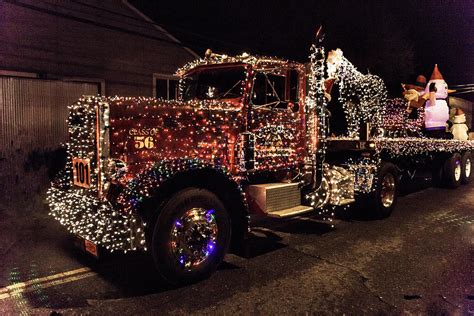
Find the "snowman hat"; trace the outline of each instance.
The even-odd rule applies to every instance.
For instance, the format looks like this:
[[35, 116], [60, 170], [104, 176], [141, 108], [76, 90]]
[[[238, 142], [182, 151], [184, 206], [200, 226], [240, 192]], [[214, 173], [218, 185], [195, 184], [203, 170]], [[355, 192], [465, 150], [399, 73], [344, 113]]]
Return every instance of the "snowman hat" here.
[[439, 65], [435, 64], [434, 69], [430, 78], [430, 81], [435, 80], [444, 80], [444, 79], [440, 72], [438, 68], [438, 66]]
[[[444, 82], [444, 79], [438, 68], [438, 66], [439, 65], [435, 64], [434, 69], [430, 78], [430, 81], [437, 80], [443, 80]], [[449, 89], [447, 90], [448, 94], [450, 94], [458, 91], [456, 90]]]

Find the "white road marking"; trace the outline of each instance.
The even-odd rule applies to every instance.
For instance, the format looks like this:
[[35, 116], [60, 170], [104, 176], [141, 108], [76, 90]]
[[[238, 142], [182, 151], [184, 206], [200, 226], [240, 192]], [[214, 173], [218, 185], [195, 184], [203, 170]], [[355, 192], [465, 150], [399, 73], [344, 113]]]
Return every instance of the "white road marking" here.
[[34, 279], [23, 282], [16, 283], [6, 287], [0, 289], [0, 300], [12, 297], [17, 296], [22, 293], [30, 292], [38, 289], [39, 288], [45, 288], [54, 286], [75, 281], [89, 277], [97, 275], [97, 273], [91, 271], [91, 269], [85, 267], [60, 273], [53, 275], [48, 276]]

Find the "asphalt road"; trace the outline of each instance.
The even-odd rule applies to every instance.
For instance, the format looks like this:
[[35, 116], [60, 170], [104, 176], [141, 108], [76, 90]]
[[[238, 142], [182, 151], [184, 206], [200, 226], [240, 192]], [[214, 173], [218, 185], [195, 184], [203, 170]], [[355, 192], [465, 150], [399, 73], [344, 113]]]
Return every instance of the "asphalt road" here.
[[49, 314], [53, 312], [64, 314], [229, 314], [285, 314], [306, 313], [329, 314], [474, 314], [474, 184], [456, 190], [429, 188], [400, 197], [397, 208], [390, 218], [380, 221], [358, 220], [337, 220], [334, 228], [311, 217], [270, 221], [255, 227], [248, 259], [228, 254], [224, 263], [212, 277], [197, 284], [176, 288], [165, 287], [158, 282], [148, 257], [143, 254], [112, 255], [97, 261], [78, 251], [72, 244], [71, 238], [60, 225], [46, 215], [47, 210], [41, 210], [28, 220], [0, 216], [0, 314]]

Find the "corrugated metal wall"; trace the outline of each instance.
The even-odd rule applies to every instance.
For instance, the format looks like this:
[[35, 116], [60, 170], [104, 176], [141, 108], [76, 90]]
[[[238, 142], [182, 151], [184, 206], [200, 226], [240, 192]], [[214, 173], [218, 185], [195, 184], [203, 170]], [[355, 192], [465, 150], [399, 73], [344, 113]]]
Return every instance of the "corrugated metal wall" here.
[[75, 101], [82, 95], [96, 95], [98, 91], [98, 85], [93, 83], [64, 82], [60, 81], [6, 77], [0, 77], [0, 158], [9, 160], [13, 158], [17, 159], [22, 154], [26, 155], [34, 150], [56, 149], [61, 142], [65, 142], [67, 138], [67, 106]]

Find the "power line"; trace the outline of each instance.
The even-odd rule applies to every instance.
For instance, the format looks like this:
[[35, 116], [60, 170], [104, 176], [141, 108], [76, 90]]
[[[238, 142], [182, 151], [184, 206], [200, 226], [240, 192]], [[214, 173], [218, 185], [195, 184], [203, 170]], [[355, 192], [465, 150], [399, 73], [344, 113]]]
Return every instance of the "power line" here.
[[[137, 21], [141, 23], [139, 24], [129, 24], [132, 25], [140, 27], [143, 27], [143, 24], [148, 24], [153, 26], [157, 26], [165, 28], [171, 27], [154, 21], [148, 21], [141, 18], [137, 18], [137, 17], [122, 13], [116, 11], [93, 5], [76, 0], [69, 0], [72, 2], [82, 6], [90, 8], [96, 10], [109, 13], [115, 15], [127, 18], [131, 20]], [[196, 33], [190, 32], [181, 28], [175, 27], [173, 26], [174, 29], [189, 33], [198, 36], [205, 37], [201, 35]], [[77, 11], [83, 13], [85, 12], [79, 11]]]
[[474, 87], [474, 84], [460, 84], [456, 85], [450, 85], [450, 87], [455, 88], [460, 88], [460, 89], [465, 87], [467, 88]]
[[85, 3], [75, 0], [69, 0], [72, 2], [78, 4], [82, 6], [87, 7], [116, 15], [128, 18], [129, 19], [138, 21], [143, 22], [148, 24], [159, 25], [158, 23], [146, 21], [142, 19], [137, 18], [133, 16], [125, 14], [115, 11]]
[[470, 93], [474, 93], [474, 90], [465, 90], [467, 91], [454, 92], [453, 95], [457, 95]]

